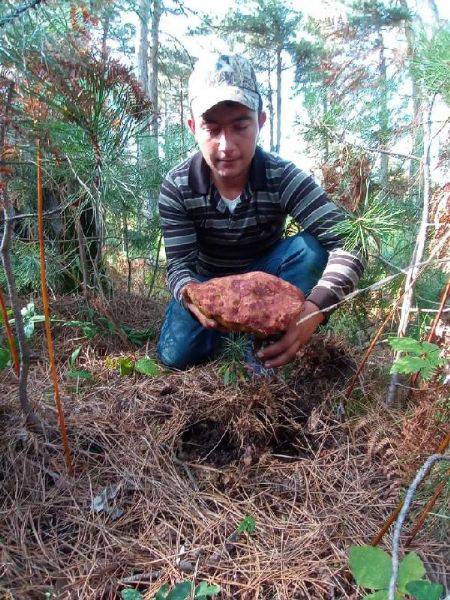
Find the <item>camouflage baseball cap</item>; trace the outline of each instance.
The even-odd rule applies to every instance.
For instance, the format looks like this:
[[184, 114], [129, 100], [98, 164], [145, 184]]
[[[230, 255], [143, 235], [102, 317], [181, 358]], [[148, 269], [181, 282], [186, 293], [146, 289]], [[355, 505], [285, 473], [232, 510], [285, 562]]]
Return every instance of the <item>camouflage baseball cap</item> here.
[[237, 102], [257, 112], [260, 104], [260, 96], [254, 70], [250, 62], [245, 58], [238, 55], [209, 54], [199, 59], [189, 79], [189, 102], [194, 117], [200, 116], [212, 107], [221, 102], [228, 101]]

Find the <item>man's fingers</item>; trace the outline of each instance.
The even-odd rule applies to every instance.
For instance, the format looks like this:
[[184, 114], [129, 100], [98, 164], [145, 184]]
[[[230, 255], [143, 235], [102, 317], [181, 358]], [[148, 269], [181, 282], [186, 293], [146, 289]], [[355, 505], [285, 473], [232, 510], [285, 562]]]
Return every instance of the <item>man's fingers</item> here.
[[188, 307], [191, 312], [198, 320], [203, 327], [208, 328], [212, 328], [216, 329], [217, 328], [217, 324], [215, 320], [207, 318], [196, 306], [191, 303], [189, 303]]
[[294, 358], [299, 348], [295, 345], [276, 357], [264, 362], [264, 366], [267, 368], [276, 368], [284, 365], [290, 362]]
[[287, 334], [285, 334], [280, 340], [269, 345], [258, 352], [258, 357], [264, 360], [277, 356], [287, 351], [295, 342], [295, 336]]

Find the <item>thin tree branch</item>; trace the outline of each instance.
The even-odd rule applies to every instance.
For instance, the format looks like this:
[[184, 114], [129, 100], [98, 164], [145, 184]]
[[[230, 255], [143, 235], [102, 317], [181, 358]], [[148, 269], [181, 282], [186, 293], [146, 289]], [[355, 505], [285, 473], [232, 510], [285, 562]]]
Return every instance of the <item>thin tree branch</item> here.
[[0, 28], [29, 10], [36, 8], [41, 2], [45, 2], [45, 0], [32, 0], [29, 4], [19, 7], [13, 11], [7, 16], [0, 20]]
[[435, 454], [430, 456], [417, 473], [412, 483], [408, 489], [404, 502], [396, 523], [393, 536], [392, 551], [392, 572], [389, 587], [388, 596], [388, 600], [394, 600], [395, 596], [395, 590], [397, 582], [399, 565], [399, 550], [401, 530], [410, 508], [413, 499], [418, 487], [435, 463], [441, 461], [450, 461], [450, 457], [442, 454]]
[[[10, 218], [15, 215], [12, 203], [7, 192], [7, 173], [0, 173], [0, 205], [3, 205], [4, 223], [3, 236], [0, 248], [0, 252], [6, 277], [10, 303], [13, 310], [15, 321], [15, 327], [18, 341], [20, 356], [19, 387], [18, 392], [20, 404], [27, 424], [40, 428], [40, 424], [28, 398], [27, 383], [31, 355], [26, 339], [22, 314], [10, 254], [10, 249], [13, 232], [13, 223]], [[0, 166], [4, 166], [2, 160], [6, 137], [7, 125], [11, 108], [14, 91], [14, 85], [12, 81], [8, 87], [5, 110], [0, 127]]]
[[[420, 225], [416, 240], [414, 249], [411, 260], [409, 272], [406, 278], [405, 285], [405, 289], [397, 334], [398, 337], [404, 337], [407, 330], [409, 319], [409, 312], [413, 298], [414, 286], [419, 271], [418, 264], [422, 259], [425, 247], [427, 231], [428, 216], [430, 200], [430, 163], [431, 131], [430, 124], [435, 95], [431, 100], [428, 106], [427, 115], [424, 125], [424, 143], [423, 166], [423, 205]], [[393, 404], [395, 400], [399, 377], [398, 373], [393, 373], [390, 380], [386, 400], [386, 404], [389, 406]], [[395, 360], [402, 354], [398, 351], [395, 355]]]

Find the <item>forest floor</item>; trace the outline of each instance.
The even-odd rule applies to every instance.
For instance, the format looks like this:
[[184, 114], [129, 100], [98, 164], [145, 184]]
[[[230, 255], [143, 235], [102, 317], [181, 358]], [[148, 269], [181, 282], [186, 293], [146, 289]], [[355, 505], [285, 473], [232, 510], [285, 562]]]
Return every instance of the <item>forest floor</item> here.
[[[164, 583], [173, 584], [184, 579], [213, 582], [222, 587], [220, 598], [258, 599], [359, 598], [347, 567], [349, 546], [369, 543], [400, 498], [422, 458], [432, 451], [444, 427], [434, 418], [443, 390], [419, 391], [408, 404], [389, 411], [382, 405], [390, 356], [377, 349], [350, 399], [344, 392], [362, 354], [329, 334], [316, 336], [294, 363], [272, 380], [247, 380], [225, 385], [220, 360], [182, 373], [162, 370], [154, 378], [136, 374], [121, 376], [116, 368], [119, 358], [154, 356], [155, 340], [143, 347], [128, 346], [113, 332], [86, 339], [78, 328], [55, 326], [53, 331], [75, 475], [67, 475], [59, 437], [36, 435], [24, 429], [17, 405], [17, 383], [11, 371], [0, 374], [0, 533], [1, 547], [0, 597], [13, 599], [117, 599], [124, 588], [135, 587], [149, 600]], [[29, 378], [30, 397], [44, 422], [56, 424], [56, 413], [43, 336], [39, 329], [33, 339], [34, 359]], [[110, 308], [117, 322], [141, 329], [160, 326], [164, 303], [123, 293]], [[445, 569], [443, 521], [432, 515], [412, 546], [424, 560], [433, 579], [442, 579]], [[80, 318], [80, 298], [53, 302], [53, 315], [65, 319]], [[76, 368], [88, 370], [93, 378], [76, 382], [67, 376], [69, 358], [78, 345], [82, 345]], [[431, 490], [426, 485], [415, 511], [423, 505]], [[389, 550], [390, 536], [385, 536], [384, 547]]]

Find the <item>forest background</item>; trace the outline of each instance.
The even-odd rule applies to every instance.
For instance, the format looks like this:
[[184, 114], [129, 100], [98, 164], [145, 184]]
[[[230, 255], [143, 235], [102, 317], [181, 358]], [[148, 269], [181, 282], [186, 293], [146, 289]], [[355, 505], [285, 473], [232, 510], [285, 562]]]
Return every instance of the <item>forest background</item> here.
[[[189, 113], [186, 83], [196, 58], [209, 49], [242, 53], [251, 60], [257, 72], [268, 117], [261, 139], [263, 147], [293, 161], [312, 173], [348, 216], [341, 229], [349, 247], [363, 245], [369, 260], [359, 291], [334, 313], [324, 330], [362, 355], [373, 339], [383, 357], [376, 366], [378, 392], [387, 406], [394, 406], [398, 390], [405, 389], [398, 376], [403, 372], [431, 377], [436, 367], [444, 366], [434, 349], [416, 344], [431, 337], [445, 347], [448, 287], [449, 213], [450, 8], [446, 2], [397, 0], [318, 3], [314, 8], [278, 0], [225, 1], [214, 13], [206, 2], [177, 0], [92, 0], [85, 2], [58, 0], [5, 1], [0, 4], [0, 131], [1, 255], [0, 288], [5, 299], [0, 336], [0, 367], [6, 390], [17, 392], [10, 368], [17, 369], [21, 410], [35, 426], [45, 410], [39, 404], [48, 391], [50, 372], [38, 357], [47, 355], [40, 338], [45, 309], [42, 292], [48, 287], [58, 363], [49, 370], [63, 381], [73, 416], [77, 414], [71, 399], [86, 399], [102, 378], [103, 368], [121, 376], [162, 374], [154, 359], [154, 344], [167, 298], [164, 246], [157, 213], [158, 190], [166, 173], [196, 149], [185, 122]], [[243, 375], [233, 348], [218, 372], [225, 386], [235, 385]], [[438, 392], [428, 401], [427, 415], [438, 415], [439, 424], [448, 423], [448, 405]], [[358, 409], [368, 402], [367, 390], [353, 378]], [[408, 338], [407, 344], [386, 344], [389, 335]], [[46, 286], [41, 287], [43, 248], [46, 261]], [[288, 220], [286, 235], [299, 231], [295, 223]], [[39, 229], [38, 210], [43, 209], [44, 227]], [[71, 464], [65, 440], [66, 462]], [[397, 369], [388, 371], [395, 358]], [[21, 360], [12, 351], [15, 343]]]

